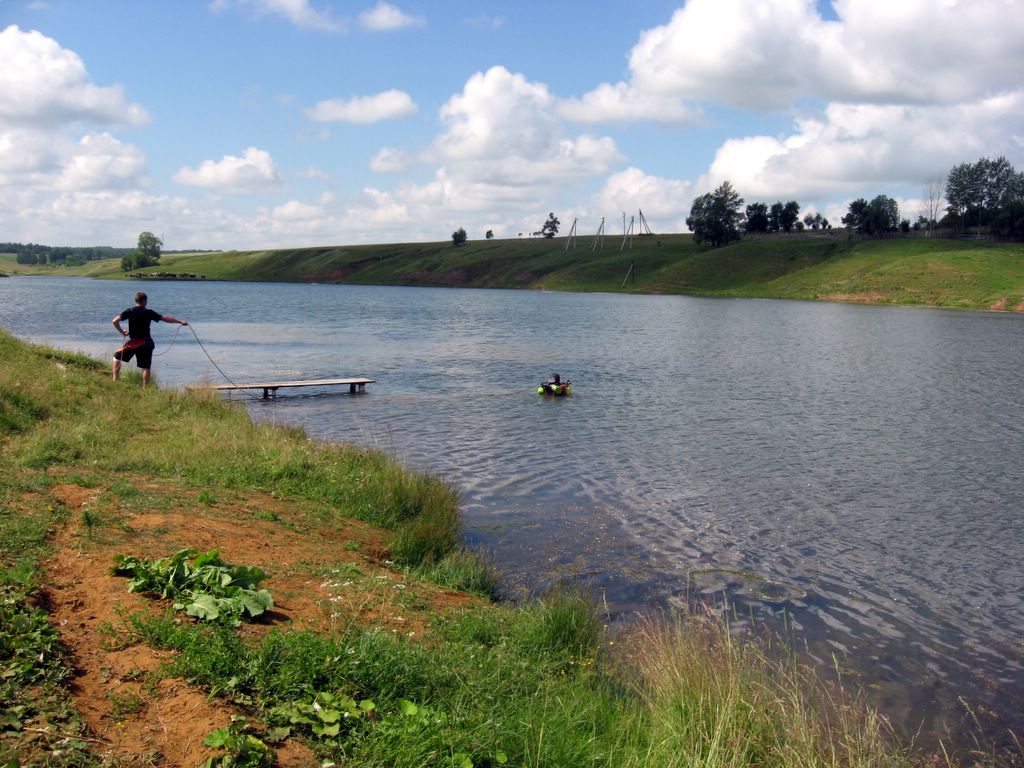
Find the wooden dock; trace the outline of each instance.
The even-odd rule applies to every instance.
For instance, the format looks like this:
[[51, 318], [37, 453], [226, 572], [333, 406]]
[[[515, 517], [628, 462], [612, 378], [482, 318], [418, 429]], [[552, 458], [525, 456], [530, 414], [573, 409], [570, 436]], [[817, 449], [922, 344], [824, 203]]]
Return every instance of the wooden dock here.
[[211, 386], [212, 389], [222, 391], [238, 389], [242, 390], [255, 389], [263, 389], [263, 399], [268, 399], [272, 391], [275, 395], [279, 388], [322, 386], [331, 386], [348, 385], [350, 393], [364, 392], [366, 384], [375, 383], [375, 380], [367, 378], [337, 378], [335, 379], [301, 380], [231, 384], [220, 384]]

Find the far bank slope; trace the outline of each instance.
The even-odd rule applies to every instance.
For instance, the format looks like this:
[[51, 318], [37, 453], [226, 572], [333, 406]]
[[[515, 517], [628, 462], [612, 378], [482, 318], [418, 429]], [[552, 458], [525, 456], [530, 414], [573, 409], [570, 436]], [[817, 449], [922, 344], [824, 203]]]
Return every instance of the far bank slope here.
[[[845, 232], [805, 234], [754, 236], [720, 249], [707, 249], [694, 243], [690, 235], [671, 234], [605, 239], [603, 245], [589, 235], [570, 242], [567, 238], [472, 241], [456, 249], [450, 242], [389, 244], [166, 255], [161, 266], [143, 272], [187, 272], [215, 280], [302, 282], [682, 294], [708, 296], [780, 298], [1024, 311], [1024, 245], [940, 238], [849, 239]], [[110, 263], [99, 269], [94, 263], [88, 274], [104, 277], [123, 277], [118, 264]], [[49, 274], [75, 274], [58, 266], [45, 271]]]

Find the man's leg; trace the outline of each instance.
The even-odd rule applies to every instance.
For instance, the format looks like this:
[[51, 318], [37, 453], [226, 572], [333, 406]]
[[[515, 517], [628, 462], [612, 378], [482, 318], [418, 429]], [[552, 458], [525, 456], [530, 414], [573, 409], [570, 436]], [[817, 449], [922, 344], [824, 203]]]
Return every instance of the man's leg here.
[[116, 358], [112, 358], [112, 378], [115, 382], [119, 380], [119, 375], [121, 367], [121, 361]]
[[137, 366], [141, 369], [142, 375], [142, 386], [145, 387], [150, 383], [151, 375], [151, 368], [153, 347], [151, 340], [148, 345], [138, 350], [135, 357]]

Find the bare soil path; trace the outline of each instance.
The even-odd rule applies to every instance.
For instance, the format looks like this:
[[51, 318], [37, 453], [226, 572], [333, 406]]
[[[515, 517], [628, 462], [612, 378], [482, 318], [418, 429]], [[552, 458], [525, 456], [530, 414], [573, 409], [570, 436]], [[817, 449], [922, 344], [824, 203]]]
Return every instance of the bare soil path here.
[[[262, 622], [244, 627], [242, 632], [255, 636], [285, 626], [328, 632], [352, 625], [372, 626], [418, 639], [429, 637], [429, 621], [440, 613], [468, 605], [474, 598], [421, 583], [407, 584], [404, 575], [388, 566], [384, 533], [355, 520], [324, 526], [314, 503], [285, 500], [267, 494], [217, 491], [222, 500], [197, 501], [197, 489], [138, 477], [122, 477], [118, 486], [134, 488], [134, 494], [119, 494], [69, 481], [50, 488], [50, 502], [67, 507], [69, 524], [55, 535], [56, 556], [46, 564], [43, 600], [73, 656], [75, 671], [71, 687], [76, 705], [96, 739], [97, 750], [116, 758], [120, 765], [194, 767], [213, 752], [202, 744], [207, 734], [230, 723], [236, 709], [192, 684], [160, 673], [170, 656], [167, 652], [155, 650], [120, 631], [122, 615], [138, 611], [165, 612], [168, 604], [127, 591], [127, 580], [110, 574], [114, 554], [131, 554], [149, 559], [166, 557], [183, 548], [217, 549], [228, 563], [258, 566], [272, 576], [263, 584], [274, 595], [275, 607]], [[311, 751], [295, 740], [276, 745], [279, 766], [318, 766]]]

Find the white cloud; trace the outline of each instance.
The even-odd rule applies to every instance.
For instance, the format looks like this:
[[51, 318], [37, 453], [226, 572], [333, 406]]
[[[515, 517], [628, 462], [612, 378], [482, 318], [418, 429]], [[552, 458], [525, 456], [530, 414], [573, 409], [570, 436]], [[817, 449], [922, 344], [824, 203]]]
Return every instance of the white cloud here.
[[280, 175], [270, 154], [266, 151], [250, 146], [244, 152], [242, 157], [226, 155], [219, 161], [206, 160], [196, 169], [185, 167], [179, 170], [173, 177], [175, 182], [183, 185], [209, 188], [234, 192], [248, 192], [278, 186], [280, 182]]
[[210, 9], [216, 12], [221, 12], [235, 6], [250, 8], [257, 15], [281, 16], [297, 26], [328, 31], [336, 31], [343, 28], [343, 24], [332, 17], [328, 11], [319, 11], [313, 8], [307, 0], [213, 0], [210, 4]]
[[557, 112], [557, 103], [545, 86], [498, 66], [471, 76], [460, 93], [450, 98], [439, 113], [445, 128], [427, 149], [413, 156], [385, 147], [371, 161], [371, 169], [382, 172], [408, 167], [413, 162], [435, 166], [433, 178], [424, 184], [405, 183], [390, 191], [366, 189], [360, 201], [350, 207], [345, 220], [361, 217], [413, 238], [437, 238], [437, 231], [486, 220], [489, 228], [504, 229], [493, 222], [535, 218], [559, 201], [566, 186], [578, 186], [601, 178], [623, 159], [611, 138], [586, 134], [570, 136]]
[[912, 106], [858, 105], [831, 104], [820, 118], [797, 120], [793, 132], [786, 137], [756, 136], [727, 140], [718, 150], [706, 176], [697, 184], [702, 192], [728, 179], [747, 198], [820, 198], [842, 194], [871, 195], [891, 192], [894, 186], [920, 186], [937, 177], [942, 177], [958, 162], [987, 155], [1004, 154], [1017, 164], [1022, 153], [1012, 140], [1012, 127], [1024, 124], [1024, 90], [960, 105]]
[[899, 104], [950, 104], [1018, 89], [1024, 66], [1024, 16], [1016, 0], [836, 0], [833, 4], [838, 20], [825, 20], [812, 0], [688, 0], [666, 24], [645, 31], [629, 55], [629, 83], [603, 84], [581, 98], [565, 103], [566, 115], [586, 121], [641, 119], [676, 121], [689, 117], [680, 100], [717, 102], [755, 110], [785, 109], [806, 98], [847, 103]]
[[327, 171], [313, 166], [311, 166], [298, 173], [299, 177], [308, 179], [321, 180], [328, 180], [332, 177]]
[[440, 111], [447, 128], [435, 141], [430, 154], [445, 165], [457, 177], [471, 178], [478, 182], [520, 188], [603, 175], [613, 164], [623, 160], [611, 138], [582, 135], [574, 139], [566, 136], [564, 126], [557, 114], [556, 104], [545, 85], [528, 81], [522, 74], [514, 74], [499, 66], [482, 73], [476, 73], [467, 82], [462, 93], [452, 97]]
[[397, 226], [402, 227], [407, 226], [411, 218], [408, 204], [399, 199], [393, 194], [372, 188], [366, 187], [359, 199], [353, 201], [346, 207], [344, 215], [345, 220], [369, 231], [379, 231]]
[[46, 132], [23, 129], [13, 129], [0, 132], [0, 187], [6, 186], [51, 187], [55, 176], [62, 165], [62, 156], [55, 144], [55, 137]]
[[[176, 221], [194, 223], [194, 217], [183, 198], [164, 195], [152, 195], [139, 191], [78, 191], [62, 193], [56, 196], [41, 195], [34, 191], [23, 192], [0, 187], [0, 209], [12, 210], [16, 205], [18, 215], [7, 219], [0, 215], [4, 230], [15, 241], [31, 241], [55, 244], [109, 244], [127, 246], [135, 244], [139, 231], [169, 232]], [[177, 238], [164, 239], [170, 248]]]
[[321, 218], [324, 214], [324, 210], [322, 206], [306, 204], [295, 200], [291, 200], [283, 204], [274, 208], [272, 214], [275, 219], [297, 221], [306, 221]]
[[408, 158], [402, 151], [386, 147], [380, 150], [370, 161], [370, 166], [371, 170], [381, 173], [391, 173], [403, 170], [408, 166]]
[[317, 122], [342, 122], [366, 124], [413, 115], [418, 111], [416, 105], [408, 94], [402, 91], [392, 89], [372, 96], [325, 100], [317, 103], [314, 107], [306, 110], [307, 118]]
[[558, 107], [560, 114], [569, 120], [582, 123], [617, 122], [629, 122], [637, 120], [652, 120], [664, 123], [680, 124], [697, 122], [702, 118], [703, 110], [698, 107], [687, 106], [681, 99], [642, 91], [623, 83], [612, 84], [602, 84], [579, 99], [566, 99]]
[[0, 32], [0, 83], [0, 125], [27, 125], [58, 128], [72, 121], [88, 121], [103, 124], [141, 124], [149, 119], [144, 107], [126, 101], [119, 86], [100, 87], [93, 84], [80, 57], [39, 32], [22, 32], [18, 26], [12, 25]]
[[[1024, 48], [1020, 42], [1024, 33], [1024, 14], [1018, 0], [853, 0], [835, 0], [834, 5], [841, 22], [842, 50], [820, 46], [828, 78], [836, 90], [825, 94], [835, 100], [871, 100], [872, 94], [880, 94], [880, 101], [951, 103], [975, 100], [1020, 87], [1020, 72], [1024, 70]], [[857, 63], [857, 69], [850, 71], [850, 60]]]
[[736, 105], [757, 108], [783, 107], [806, 91], [808, 78], [814, 78], [819, 68], [816, 54], [820, 38], [835, 45], [834, 27], [819, 17], [811, 0], [766, 0], [753, 4], [737, 0], [691, 0], [674, 13], [669, 23], [644, 32], [630, 54], [631, 87], [644, 93], [690, 99], [722, 101]]
[[84, 136], [75, 151], [67, 161], [57, 182], [57, 188], [65, 190], [107, 190], [120, 187], [132, 188], [142, 184], [145, 167], [145, 155], [135, 147], [122, 143], [107, 133]]
[[412, 27], [419, 27], [424, 26], [426, 22], [424, 17], [410, 15], [405, 13], [395, 6], [382, 1], [373, 8], [360, 14], [360, 23], [366, 28], [377, 31], [388, 31]]
[[[685, 231], [684, 220], [694, 197], [690, 183], [649, 175], [634, 166], [609, 177], [596, 197], [596, 209], [611, 212], [625, 211], [630, 216], [641, 210], [650, 224], [655, 217], [665, 226], [671, 221], [670, 230], [675, 231]], [[608, 222], [606, 231], [613, 227], [614, 222]]]
[[[24, 232], [37, 240], [46, 232], [85, 232], [108, 220], [147, 184], [145, 155], [139, 148], [122, 142], [106, 131], [80, 133], [82, 124], [108, 125], [137, 125], [149, 120], [144, 108], [126, 101], [119, 87], [99, 87], [92, 82], [80, 57], [39, 32], [23, 32], [16, 26], [9, 26], [0, 33], [0, 129], [0, 224], [9, 233]], [[118, 201], [112, 209], [89, 204], [89, 200]], [[86, 217], [80, 222], [65, 213], [71, 209]], [[67, 233], [53, 238], [58, 242], [74, 242]], [[103, 242], [93, 237], [85, 242]]]
[[135, 146], [123, 144], [108, 133], [88, 134], [76, 142], [58, 133], [17, 129], [0, 133], [0, 186], [23, 186], [39, 191], [112, 190], [143, 186], [146, 182], [146, 156]]

